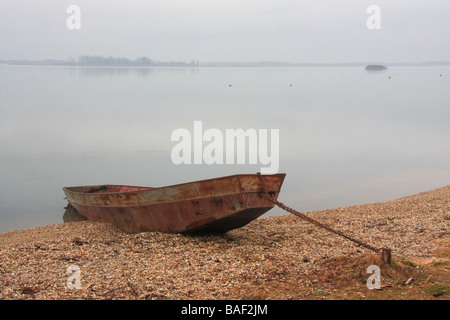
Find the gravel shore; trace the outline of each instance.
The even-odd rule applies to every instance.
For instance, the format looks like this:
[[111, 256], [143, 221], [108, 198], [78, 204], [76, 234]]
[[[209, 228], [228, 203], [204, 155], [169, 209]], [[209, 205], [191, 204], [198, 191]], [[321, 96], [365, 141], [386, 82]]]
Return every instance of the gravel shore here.
[[[254, 289], [267, 288], [267, 297], [277, 299], [295, 299], [291, 292], [271, 295], [270, 288], [276, 285], [278, 289], [287, 284], [303, 287], [311, 285], [305, 275], [311, 272], [320, 273], [320, 261], [344, 256], [353, 257], [369, 253], [354, 243], [319, 228], [293, 215], [260, 218], [244, 227], [219, 235], [208, 235], [198, 236], [152, 232], [128, 235], [112, 225], [86, 221], [68, 223], [15, 231], [0, 234], [0, 299], [235, 299], [248, 298]], [[438, 189], [386, 202], [346, 207], [306, 213], [311, 217], [347, 234], [377, 247], [390, 247], [394, 257], [427, 257], [435, 248], [434, 239], [448, 237], [450, 229], [450, 185]]]

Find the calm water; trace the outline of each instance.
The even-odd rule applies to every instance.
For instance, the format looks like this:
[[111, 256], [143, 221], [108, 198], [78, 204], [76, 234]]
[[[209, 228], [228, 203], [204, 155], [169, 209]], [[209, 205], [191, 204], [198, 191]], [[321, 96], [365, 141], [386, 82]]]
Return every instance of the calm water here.
[[[0, 66], [0, 232], [62, 222], [65, 203], [62, 186], [112, 183], [151, 186], [160, 186], [239, 173], [257, 173], [261, 165], [173, 165], [170, 154], [175, 143], [169, 139], [173, 130], [183, 127], [193, 132], [193, 122], [201, 119], [204, 128], [231, 129], [280, 129], [280, 172], [288, 173], [279, 199], [298, 210], [307, 211], [388, 200], [450, 184], [450, 68], [392, 68], [383, 72], [371, 73], [359, 68], [233, 69], [124, 69]], [[280, 209], [273, 209], [265, 215], [284, 214]]]

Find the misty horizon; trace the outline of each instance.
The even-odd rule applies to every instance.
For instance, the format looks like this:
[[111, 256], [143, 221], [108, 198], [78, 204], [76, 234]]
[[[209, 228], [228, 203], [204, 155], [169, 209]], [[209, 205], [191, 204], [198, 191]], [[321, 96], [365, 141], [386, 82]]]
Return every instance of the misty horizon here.
[[[112, 3], [102, 0], [93, 3], [85, 0], [78, 0], [72, 3], [43, 0], [34, 1], [25, 5], [20, 1], [4, 0], [0, 5], [0, 58], [4, 60], [36, 60], [51, 59], [62, 60], [83, 55], [119, 56], [128, 58], [148, 56], [156, 61], [247, 62], [259, 62], [264, 61], [298, 63], [394, 63], [420, 63], [430, 61], [448, 61], [450, 54], [450, 41], [447, 36], [450, 32], [450, 3], [439, 1], [391, 1], [381, 0], [376, 2], [351, 0], [346, 2], [324, 1], [257, 1], [217, 0], [213, 2], [200, 0], [187, 2], [179, 0], [153, 1], [135, 1], [131, 4], [122, 0]], [[372, 17], [370, 9], [374, 4], [380, 9], [377, 28], [369, 28]], [[78, 16], [74, 16], [73, 6], [78, 7]]]
[[229, 66], [253, 66], [258, 67], [268, 66], [275, 67], [318, 66], [364, 66], [368, 65], [399, 66], [450, 66], [450, 60], [442, 61], [402, 61], [398, 62], [366, 61], [328, 62], [304, 62], [276, 61], [226, 61], [214, 60], [205, 62], [193, 59], [189, 61], [185, 60], [176, 61], [168, 60], [155, 60], [145, 56], [140, 56], [133, 59], [122, 57], [109, 55], [105, 56], [99, 55], [84, 55], [77, 57], [71, 57], [64, 59], [58, 59], [48, 58], [36, 60], [37, 59], [0, 59], [0, 63], [4, 63], [12, 65], [32, 65], [75, 66], [94, 66], [147, 67], [159, 66], [184, 67], [188, 67]]

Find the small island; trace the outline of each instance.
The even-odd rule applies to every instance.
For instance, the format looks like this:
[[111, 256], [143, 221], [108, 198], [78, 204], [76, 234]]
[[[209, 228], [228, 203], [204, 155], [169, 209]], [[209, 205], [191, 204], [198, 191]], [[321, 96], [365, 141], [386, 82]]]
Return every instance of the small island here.
[[385, 70], [388, 68], [382, 65], [368, 65], [364, 68], [367, 70], [377, 70], [377, 71], [381, 70]]

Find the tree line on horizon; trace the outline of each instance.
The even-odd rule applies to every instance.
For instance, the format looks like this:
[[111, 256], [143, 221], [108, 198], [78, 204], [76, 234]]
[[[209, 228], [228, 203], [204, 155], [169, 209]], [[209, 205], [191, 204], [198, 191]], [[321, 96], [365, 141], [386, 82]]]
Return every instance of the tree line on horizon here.
[[139, 67], [171, 66], [199, 66], [199, 61], [193, 60], [189, 62], [175, 61], [164, 62], [158, 61], [153, 60], [146, 57], [140, 57], [134, 60], [126, 59], [128, 58], [115, 57], [93, 56], [86, 56], [88, 55], [75, 58], [71, 57], [67, 61], [63, 63], [64, 65], [81, 66], [126, 66], [130, 67], [134, 66]]

